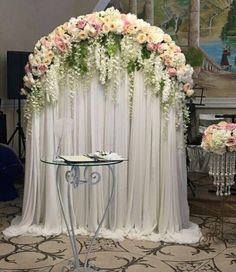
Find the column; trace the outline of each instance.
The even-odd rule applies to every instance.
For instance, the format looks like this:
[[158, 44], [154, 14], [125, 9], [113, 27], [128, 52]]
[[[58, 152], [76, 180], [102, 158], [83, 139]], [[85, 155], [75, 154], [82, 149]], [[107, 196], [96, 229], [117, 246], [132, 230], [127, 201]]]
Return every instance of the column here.
[[200, 0], [190, 0], [189, 9], [189, 21], [188, 40], [188, 46], [191, 47], [199, 47], [200, 28]]

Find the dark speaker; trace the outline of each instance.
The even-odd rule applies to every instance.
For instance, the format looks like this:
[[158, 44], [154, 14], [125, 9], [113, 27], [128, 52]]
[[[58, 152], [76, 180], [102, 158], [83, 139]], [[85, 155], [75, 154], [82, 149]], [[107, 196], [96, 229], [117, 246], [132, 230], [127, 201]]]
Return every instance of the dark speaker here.
[[7, 142], [6, 124], [6, 116], [5, 114], [1, 114], [0, 112], [0, 143], [2, 143], [6, 144]]
[[25, 74], [24, 68], [28, 61], [28, 57], [30, 53], [31, 52], [15, 51], [7, 51], [7, 87], [8, 99], [22, 99], [26, 97], [21, 95], [20, 94], [21, 89], [23, 86], [23, 78]]

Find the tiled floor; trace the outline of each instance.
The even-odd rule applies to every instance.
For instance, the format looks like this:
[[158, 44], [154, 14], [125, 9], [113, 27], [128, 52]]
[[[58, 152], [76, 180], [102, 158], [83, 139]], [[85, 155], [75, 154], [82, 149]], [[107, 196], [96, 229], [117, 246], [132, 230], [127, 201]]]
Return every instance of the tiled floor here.
[[[158, 272], [185, 272], [189, 271], [208, 272], [213, 271], [232, 272], [236, 272], [236, 218], [228, 218], [224, 225], [225, 241], [217, 240], [215, 241], [211, 240], [209, 246], [201, 243], [190, 245], [183, 245], [160, 242], [125, 240], [121, 242], [105, 239], [97, 239], [96, 243], [89, 258], [89, 263], [94, 271], [135, 272], [149, 271]], [[44, 237], [32, 237], [22, 236], [11, 238], [7, 238], [0, 234], [0, 272], [14, 271], [25, 272], [25, 271], [44, 272], [70, 271], [68, 262], [72, 257], [68, 236], [63, 235]], [[15, 215], [20, 213], [21, 207], [21, 199], [10, 202], [0, 202], [0, 230], [4, 229]], [[208, 232], [214, 224], [215, 217], [204, 215], [192, 215], [190, 219], [200, 225], [204, 234]], [[85, 253], [89, 245], [90, 237], [78, 236], [77, 238], [81, 264], [85, 261]], [[198, 189], [204, 187], [204, 183], [199, 178], [196, 182]], [[198, 196], [191, 200], [191, 207], [194, 201], [200, 203], [202, 202], [205, 207], [204, 200], [198, 200]]]

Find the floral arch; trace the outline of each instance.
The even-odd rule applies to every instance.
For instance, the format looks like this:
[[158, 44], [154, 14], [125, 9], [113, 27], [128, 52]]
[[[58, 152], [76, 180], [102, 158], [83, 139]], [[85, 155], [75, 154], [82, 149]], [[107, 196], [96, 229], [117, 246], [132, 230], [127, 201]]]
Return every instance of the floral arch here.
[[24, 89], [22, 89], [22, 94], [27, 95], [27, 99], [25, 115], [28, 120], [30, 118], [32, 111], [39, 111], [47, 103], [56, 103], [59, 94], [55, 92], [55, 85], [58, 84], [55, 80], [55, 74], [59, 74], [62, 82], [66, 73], [69, 74], [71, 86], [70, 92], [72, 96], [76, 88], [73, 81], [79, 77], [82, 80], [88, 81], [95, 73], [99, 74], [100, 83], [105, 86], [106, 91], [112, 91], [115, 99], [118, 82], [116, 76], [119, 70], [127, 71], [129, 76], [129, 88], [130, 108], [132, 108], [133, 83], [134, 71], [142, 69], [145, 76], [145, 84], [148, 92], [153, 95], [160, 95], [162, 108], [163, 112], [168, 113], [170, 107], [174, 107], [178, 108], [178, 116], [177, 125], [184, 119], [182, 114], [187, 118], [188, 112], [185, 106], [185, 98], [193, 95], [192, 84], [192, 76], [193, 70], [191, 66], [185, 63], [185, 56], [169, 35], [164, 33], [160, 28], [153, 26], [141, 19], [137, 19], [136, 15], [130, 14], [122, 14], [113, 8], [110, 8], [105, 11], [97, 12], [76, 18], [72, 18], [67, 22], [57, 28], [47, 36], [43, 37], [37, 42], [33, 52], [29, 57], [29, 61], [25, 68], [26, 74], [24, 78]]
[[[201, 235], [198, 226], [189, 222], [189, 212], [187, 200], [187, 183], [183, 120], [187, 118], [186, 97], [192, 95], [192, 68], [186, 64], [184, 55], [172, 39], [159, 28], [152, 26], [131, 14], [122, 14], [117, 10], [111, 8], [106, 10], [72, 19], [38, 41], [26, 67], [23, 93], [27, 95], [25, 114], [29, 124], [30, 131], [27, 142], [24, 201], [22, 217], [15, 220], [14, 224], [4, 231], [4, 235], [13, 236], [23, 234], [53, 234], [65, 231], [54, 181], [56, 177], [55, 168], [41, 164], [40, 158], [57, 153], [59, 147], [62, 154], [74, 155], [92, 152], [99, 150], [113, 150], [129, 160], [128, 162], [117, 166], [115, 174], [117, 181], [116, 195], [107, 219], [101, 232], [102, 236], [121, 239], [125, 237], [136, 239], [162, 240], [183, 243], [197, 242]], [[106, 205], [109, 186], [105, 181], [108, 177], [106, 173], [102, 173], [105, 182], [91, 188], [85, 186], [73, 191], [73, 212], [78, 233], [94, 232]], [[62, 198], [66, 198], [65, 170], [61, 168], [60, 179]], [[58, 138], [56, 131], [58, 124], [62, 135]]]

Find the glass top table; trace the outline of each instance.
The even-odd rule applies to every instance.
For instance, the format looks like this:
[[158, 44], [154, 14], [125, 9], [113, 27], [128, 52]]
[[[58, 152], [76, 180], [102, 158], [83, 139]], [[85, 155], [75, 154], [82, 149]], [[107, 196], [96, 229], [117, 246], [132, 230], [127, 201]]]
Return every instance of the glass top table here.
[[[73, 260], [70, 264], [69, 271], [84, 272], [97, 271], [90, 266], [88, 262], [88, 258], [92, 248], [92, 246], [100, 230], [113, 198], [115, 190], [115, 185], [116, 183], [113, 166], [127, 160], [121, 159], [108, 160], [104, 159], [97, 159], [86, 158], [86, 156], [80, 155], [78, 156], [64, 156], [55, 158], [52, 156], [41, 158], [41, 162], [45, 164], [57, 167], [56, 174], [56, 182], [57, 192], [59, 199], [61, 209], [69, 237], [72, 250], [73, 254]], [[73, 214], [72, 209], [72, 199], [70, 187], [77, 188], [81, 184], [87, 184], [94, 185], [98, 184], [102, 180], [101, 175], [98, 170], [93, 171], [93, 167], [107, 167], [111, 174], [110, 180], [112, 184], [111, 191], [104, 213], [100, 222], [95, 232], [95, 234], [89, 246], [84, 263], [80, 263], [79, 257], [74, 226]], [[61, 192], [59, 174], [59, 169], [66, 166], [70, 168], [65, 174], [65, 180], [67, 183], [67, 197], [68, 215], [66, 212], [63, 201]]]
[[[90, 166], [106, 166], [120, 163], [128, 160], [122, 159], [115, 159], [111, 160], [105, 159], [92, 159], [88, 157], [85, 161], [86, 157], [82, 155], [82, 156], [63, 156], [55, 158], [53, 156], [49, 156], [41, 158], [40, 161], [44, 163], [49, 164], [61, 166], [85, 166], [83, 167]], [[68, 160], [62, 158], [62, 157], [69, 158]], [[83, 160], [78, 160], [81, 158], [79, 157], [83, 157]]]

